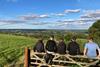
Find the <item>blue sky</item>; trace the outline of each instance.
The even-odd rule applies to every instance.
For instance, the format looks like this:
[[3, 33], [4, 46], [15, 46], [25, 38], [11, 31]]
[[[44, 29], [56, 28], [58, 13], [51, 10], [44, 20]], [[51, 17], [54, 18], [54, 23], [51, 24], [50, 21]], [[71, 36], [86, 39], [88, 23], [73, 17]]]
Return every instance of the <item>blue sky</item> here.
[[100, 19], [100, 1], [98, 0], [0, 0], [0, 29], [88, 29], [95, 21]]

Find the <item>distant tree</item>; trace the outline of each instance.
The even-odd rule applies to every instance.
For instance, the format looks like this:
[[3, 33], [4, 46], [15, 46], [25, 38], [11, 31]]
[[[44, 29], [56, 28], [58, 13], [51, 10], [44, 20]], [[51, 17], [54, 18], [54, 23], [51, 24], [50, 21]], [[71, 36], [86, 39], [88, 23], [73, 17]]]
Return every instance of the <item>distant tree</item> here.
[[100, 20], [98, 20], [89, 28], [89, 29], [90, 36], [91, 34], [100, 45]]
[[96, 21], [89, 29], [89, 31], [90, 33], [94, 33], [100, 31], [100, 20]]
[[76, 36], [77, 38], [84, 39], [87, 37], [87, 34], [83, 33], [77, 33]]

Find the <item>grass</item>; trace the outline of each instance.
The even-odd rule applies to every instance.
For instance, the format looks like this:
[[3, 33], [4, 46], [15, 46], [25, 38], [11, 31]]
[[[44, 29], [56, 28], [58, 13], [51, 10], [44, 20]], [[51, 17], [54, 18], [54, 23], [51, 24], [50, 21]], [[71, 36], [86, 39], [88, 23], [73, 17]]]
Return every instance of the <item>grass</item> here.
[[24, 61], [19, 59], [20, 58], [22, 57], [24, 52], [24, 48], [27, 47], [32, 48], [32, 47], [36, 41], [36, 39], [35, 38], [31, 38], [22, 36], [17, 36], [4, 34], [0, 34], [0, 67], [4, 67], [2, 66], [8, 67], [6, 66], [14, 63], [15, 64], [21, 61]]

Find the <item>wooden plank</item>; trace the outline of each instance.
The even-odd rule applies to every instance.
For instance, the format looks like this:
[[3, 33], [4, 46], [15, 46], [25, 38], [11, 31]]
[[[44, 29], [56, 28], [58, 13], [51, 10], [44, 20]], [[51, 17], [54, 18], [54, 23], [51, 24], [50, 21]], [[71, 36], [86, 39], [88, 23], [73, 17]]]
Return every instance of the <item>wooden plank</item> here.
[[[75, 64], [76, 62], [66, 61], [58, 60], [53, 60], [53, 62], [55, 62], [62, 63], [60, 62], [65, 63], [71, 63]], [[82, 63], [84, 62], [78, 62], [77, 63], [81, 64], [85, 64], [85, 65], [89, 63], [84, 63], [86, 62]]]
[[100, 61], [100, 60], [97, 60], [93, 62], [88, 64], [88, 65], [85, 66], [88, 67], [92, 65], [94, 65]]
[[39, 67], [43, 66], [54, 67], [70, 67], [68, 66], [56, 65], [52, 64], [54, 65], [45, 64], [39, 63], [35, 63], [31, 62], [31, 64], [35, 64], [39, 66]]

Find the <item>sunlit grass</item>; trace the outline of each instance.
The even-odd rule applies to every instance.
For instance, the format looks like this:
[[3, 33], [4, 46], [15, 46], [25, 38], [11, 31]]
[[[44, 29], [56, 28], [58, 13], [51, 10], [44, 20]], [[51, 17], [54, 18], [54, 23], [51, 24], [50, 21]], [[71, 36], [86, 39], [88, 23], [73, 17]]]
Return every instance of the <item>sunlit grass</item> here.
[[35, 38], [31, 38], [22, 36], [18, 36], [10, 35], [0, 34], [0, 65], [5, 65], [10, 64], [14, 62], [19, 62], [19, 58], [22, 56], [23, 56], [25, 46], [26, 47], [32, 48], [34, 44], [36, 41], [36, 39]]

